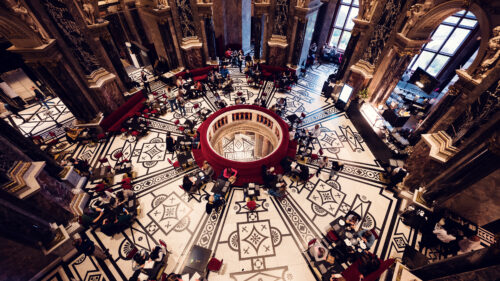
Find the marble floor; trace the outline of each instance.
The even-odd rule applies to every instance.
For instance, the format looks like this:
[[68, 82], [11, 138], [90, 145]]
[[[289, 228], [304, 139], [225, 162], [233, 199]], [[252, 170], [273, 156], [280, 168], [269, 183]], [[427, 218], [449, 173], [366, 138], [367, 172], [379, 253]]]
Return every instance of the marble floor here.
[[[173, 121], [178, 118], [182, 123], [185, 118], [194, 120], [198, 126], [201, 122], [194, 114], [194, 104], [215, 111], [213, 91], [208, 91], [206, 96], [188, 102], [186, 106], [187, 116], [182, 116], [177, 112], [169, 112], [159, 118], [152, 118], [148, 135], [137, 140], [133, 137], [113, 136], [107, 142], [96, 145], [74, 145], [68, 147], [72, 156], [87, 160], [94, 166], [101, 157], [107, 157], [112, 165], [116, 164], [115, 153], [122, 150], [125, 158], [131, 159], [137, 177], [133, 180], [134, 191], [139, 199], [141, 211], [130, 228], [112, 237], [107, 236], [98, 231], [88, 231], [87, 235], [98, 244], [109, 249], [113, 258], [102, 263], [92, 257], [78, 256], [61, 266], [67, 275], [79, 281], [116, 280], [127, 280], [132, 274], [132, 262], [124, 258], [133, 247], [150, 250], [163, 239], [171, 253], [166, 272], [180, 272], [192, 246], [197, 245], [210, 249], [215, 257], [225, 260], [222, 272], [209, 274], [209, 280], [316, 280], [304, 254], [308, 241], [315, 237], [321, 237], [325, 234], [330, 222], [352, 210], [362, 216], [360, 227], [364, 229], [376, 228], [380, 237], [372, 249], [382, 258], [400, 256], [406, 244], [413, 242], [414, 234], [403, 228], [397, 213], [399, 201], [392, 192], [386, 191], [378, 176], [383, 170], [346, 114], [320, 95], [322, 85], [335, 66], [323, 65], [309, 71], [289, 93], [278, 92], [270, 82], [256, 88], [248, 87], [245, 76], [236, 69], [230, 69], [234, 82], [235, 91], [223, 96], [229, 105], [234, 104], [238, 90], [250, 103], [265, 92], [268, 106], [274, 104], [277, 98], [286, 97], [288, 106], [286, 114], [305, 112], [307, 116], [301, 126], [309, 129], [318, 124], [322, 127], [319, 142], [314, 143], [314, 154], [321, 149], [331, 159], [338, 159], [345, 164], [343, 170], [336, 176], [329, 179], [329, 166], [318, 177], [314, 176], [305, 184], [299, 184], [287, 178], [289, 196], [280, 201], [266, 194], [260, 196], [257, 210], [250, 213], [245, 204], [242, 188], [233, 188], [228, 195], [226, 207], [220, 212], [205, 213], [206, 194], [211, 194], [212, 184], [208, 185], [193, 196], [188, 196], [180, 187], [184, 173], [174, 169], [168, 160], [177, 158], [165, 149], [166, 132], [176, 136], [181, 135]], [[161, 91], [165, 85], [161, 82], [154, 82], [152, 86], [153, 91]], [[318, 167], [315, 161], [308, 165], [312, 174]], [[138, 72], [132, 72], [131, 77], [138, 79]], [[95, 183], [89, 182], [86, 188], [91, 188]], [[45, 280], [60, 280], [47, 276]], [[116, 177], [115, 182], [119, 182], [121, 175]], [[117, 191], [120, 186], [116, 185], [112, 188]]]

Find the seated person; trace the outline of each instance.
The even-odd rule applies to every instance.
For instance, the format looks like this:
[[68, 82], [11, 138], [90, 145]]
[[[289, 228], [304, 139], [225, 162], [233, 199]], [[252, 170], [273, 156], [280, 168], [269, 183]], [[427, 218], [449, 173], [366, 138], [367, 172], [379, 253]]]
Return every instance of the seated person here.
[[357, 231], [357, 236], [361, 238], [365, 243], [367, 247], [367, 250], [371, 248], [371, 247], [374, 243], [376, 239], [371, 230], [362, 230], [358, 232]]
[[82, 136], [85, 131], [86, 130], [82, 128], [80, 129], [75, 129], [67, 127], [64, 128], [66, 140], [68, 141], [68, 143], [72, 144], [78, 141], [82, 140], [86, 140], [90, 139], [90, 136], [87, 135], [86, 137]]
[[211, 165], [206, 160], [203, 162], [202, 171], [205, 173], [206, 177], [206, 181], [207, 181], [211, 180], [214, 174], [214, 171]]
[[83, 160], [79, 159], [76, 160], [72, 158], [67, 159], [72, 163], [73, 163], [74, 168], [81, 174], [84, 175], [88, 175], [90, 172], [90, 166], [87, 160]]
[[273, 167], [271, 167], [267, 168], [264, 164], [262, 167], [263, 171], [262, 176], [265, 183], [272, 183], [276, 181], [277, 180], [277, 176], [275, 172], [275, 168]]
[[354, 228], [355, 228], [357, 223], [359, 222], [360, 218], [360, 216], [359, 215], [352, 212], [351, 212], [347, 214], [346, 219], [346, 223], [349, 227]]
[[187, 80], [193, 79], [192, 73], [191, 73], [189, 69], [186, 69], [185, 74], [183, 76], [184, 79]]
[[169, 132], [167, 132], [166, 143], [166, 147], [168, 152], [173, 153], [175, 152], [176, 142], [171, 135], [171, 133]]
[[222, 78], [226, 79], [228, 77], [229, 73], [229, 72], [226, 66], [222, 66], [224, 67], [220, 70], [220, 76], [221, 74]]
[[305, 182], [309, 179], [309, 167], [305, 165], [300, 164], [298, 165], [299, 169], [297, 175], [299, 177], [300, 181]]
[[361, 277], [360, 275], [361, 280], [366, 276], [378, 270], [380, 266], [380, 261], [377, 256], [369, 252], [363, 252], [363, 253], [359, 255], [358, 259], [359, 261], [358, 266], [358, 270], [361, 275]]
[[200, 149], [201, 145], [200, 139], [200, 135], [198, 131], [195, 131], [195, 136], [192, 141], [192, 149]]
[[220, 176], [219, 177], [220, 179], [229, 180], [229, 178], [234, 177], [236, 177], [238, 172], [236, 169], [227, 167], [229, 168], [226, 168], [222, 171]]
[[291, 170], [292, 159], [290, 157], [286, 156], [280, 162], [281, 167], [283, 168], [284, 172], [285, 175], [290, 174]]
[[463, 239], [458, 242], [459, 247], [460, 249], [457, 254], [462, 254], [474, 251], [483, 248], [480, 243], [480, 239], [477, 235], [473, 235], [471, 236]]
[[126, 208], [130, 208], [134, 206], [134, 203], [130, 201], [133, 201], [135, 197], [135, 195], [133, 191], [129, 189], [125, 189], [120, 191], [116, 193], [117, 203], [118, 206], [122, 206]]
[[204, 94], [205, 90], [202, 83], [200, 82], [202, 81], [197, 81], [195, 85], [195, 89], [197, 96], [202, 95], [200, 94]]
[[448, 233], [447, 229], [444, 228], [444, 223], [442, 222], [440, 222], [436, 224], [434, 229], [433, 232], [440, 241], [444, 243], [449, 243], [452, 241], [456, 240], [456, 237], [453, 235]]
[[184, 175], [183, 180], [182, 188], [187, 192], [193, 192], [191, 191], [195, 182], [192, 178], [187, 175]]
[[321, 244], [320, 241], [316, 240], [316, 242], [310, 245], [308, 249], [309, 254], [314, 258], [315, 262], [318, 262], [326, 260], [329, 254], [328, 249]]
[[277, 180], [275, 184], [269, 189], [269, 194], [276, 197], [281, 198], [285, 196], [286, 194], [286, 184], [282, 178], [281, 180]]
[[126, 208], [117, 208], [116, 210], [112, 210], [108, 211], [107, 217], [103, 219], [101, 227], [101, 231], [108, 236], [112, 236], [117, 233], [129, 226], [133, 218], [129, 212]]
[[219, 208], [224, 205], [224, 201], [222, 199], [219, 195], [212, 195], [208, 197], [208, 201], [206, 205], [206, 212], [207, 214], [211, 214], [212, 210], [214, 210], [214, 208], [217, 212], [221, 209]]
[[177, 76], [176, 85], [178, 89], [181, 89], [182, 88], [185, 83], [185, 82], [180, 75], [178, 78]]
[[85, 210], [84, 211], [79, 220], [79, 222], [84, 228], [88, 228], [92, 226], [97, 224], [99, 222], [103, 215], [103, 209], [99, 208], [92, 208], [92, 207]]

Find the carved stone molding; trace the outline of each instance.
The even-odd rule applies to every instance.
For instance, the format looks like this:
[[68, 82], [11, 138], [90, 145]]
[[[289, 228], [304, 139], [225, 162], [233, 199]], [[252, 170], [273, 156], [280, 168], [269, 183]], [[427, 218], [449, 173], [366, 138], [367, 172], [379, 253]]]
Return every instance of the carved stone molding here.
[[360, 74], [365, 80], [373, 78], [373, 74], [375, 69], [375, 67], [368, 62], [364, 60], [360, 59], [357, 63], [351, 66], [350, 69], [352, 72]]
[[431, 41], [429, 40], [431, 39], [425, 40], [415, 40], [408, 38], [403, 34], [401, 33], [397, 33], [396, 35], [394, 44], [396, 48], [395, 48], [399, 55], [403, 56], [404, 55], [413, 56], [417, 54], [421, 51], [423, 45]]
[[268, 45], [271, 47], [275, 47], [284, 48], [288, 47], [286, 36], [282, 36], [273, 34], [268, 42]]
[[5, 0], [5, 5], [21, 20], [34, 32], [39, 36], [40, 40], [44, 43], [49, 43], [50, 37], [43, 27], [41, 25], [34, 15], [27, 7], [26, 3], [22, 0]]

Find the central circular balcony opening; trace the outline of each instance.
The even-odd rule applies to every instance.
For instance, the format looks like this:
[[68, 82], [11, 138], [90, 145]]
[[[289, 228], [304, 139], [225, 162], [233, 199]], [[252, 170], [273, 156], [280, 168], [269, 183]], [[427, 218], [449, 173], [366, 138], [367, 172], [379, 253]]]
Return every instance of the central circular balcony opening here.
[[291, 150], [289, 144], [288, 125], [276, 114], [264, 108], [251, 105], [235, 105], [220, 110], [211, 115], [198, 129], [200, 133], [201, 149], [193, 153], [198, 164], [207, 159], [217, 172], [227, 167], [238, 169], [238, 182], [261, 182], [261, 166], [279, 166], [279, 161], [285, 157]]
[[243, 162], [249, 162], [262, 159], [273, 153], [278, 146], [282, 139], [282, 135], [277, 124], [271, 116], [260, 111], [247, 110], [236, 110], [228, 112], [215, 119], [211, 123], [209, 127], [212, 129], [208, 136], [209, 143], [214, 151], [223, 158], [234, 161]]

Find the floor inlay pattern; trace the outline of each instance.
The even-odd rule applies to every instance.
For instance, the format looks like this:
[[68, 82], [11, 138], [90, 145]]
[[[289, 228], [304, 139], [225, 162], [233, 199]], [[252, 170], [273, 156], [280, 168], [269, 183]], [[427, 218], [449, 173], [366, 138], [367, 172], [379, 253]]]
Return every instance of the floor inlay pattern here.
[[[222, 97], [230, 105], [234, 104], [236, 97], [235, 92], [241, 91], [249, 104], [257, 97], [265, 98], [268, 106], [275, 103], [278, 98], [286, 97], [288, 106], [285, 115], [304, 112], [306, 116], [302, 127], [311, 128], [318, 124], [322, 127], [318, 142], [314, 142], [314, 153], [324, 152], [329, 158], [342, 161], [345, 165], [338, 175], [329, 178], [330, 166], [326, 167], [318, 177], [314, 176], [305, 185], [287, 179], [288, 195], [284, 200], [276, 200], [265, 193], [260, 196], [254, 213], [248, 210], [244, 201], [243, 190], [237, 187], [232, 189], [227, 197], [227, 205], [219, 212], [205, 213], [206, 195], [211, 194], [212, 184], [208, 184], [196, 194], [189, 196], [180, 188], [183, 172], [174, 169], [168, 160], [175, 161], [176, 156], [165, 149], [166, 132], [171, 132], [175, 137], [181, 134], [174, 123], [177, 118], [181, 124], [187, 119], [194, 120], [197, 127], [201, 122], [195, 115], [195, 104], [212, 111], [216, 110], [213, 88], [208, 90], [206, 96], [190, 101], [186, 104], [187, 117], [182, 116], [177, 112], [170, 112], [158, 118], [151, 118], [148, 135], [139, 139], [117, 135], [95, 146], [81, 145], [74, 147], [74, 156], [89, 160], [92, 166], [99, 165], [98, 159], [107, 157], [112, 167], [116, 164], [115, 153], [121, 151], [130, 160], [137, 175], [133, 182], [134, 189], [139, 199], [141, 211], [131, 228], [110, 238], [99, 231], [89, 231], [89, 236], [98, 243], [109, 248], [113, 259], [104, 262], [115, 280], [127, 280], [132, 274], [132, 262], [124, 258], [134, 245], [142, 249], [151, 250], [160, 240], [165, 240], [171, 253], [166, 272], [180, 272], [190, 249], [195, 244], [211, 249], [216, 257], [225, 259], [222, 273], [209, 274], [209, 280], [315, 280], [314, 275], [309, 268], [303, 252], [309, 240], [324, 235], [331, 221], [352, 210], [360, 214], [363, 220], [359, 227], [366, 229], [376, 228], [380, 235], [372, 250], [383, 257], [388, 257], [388, 247], [402, 245], [397, 241], [408, 238], [403, 235], [396, 235], [393, 241], [391, 232], [396, 222], [395, 210], [397, 201], [393, 194], [385, 190], [379, 179], [382, 169], [346, 114], [319, 95], [325, 78], [336, 68], [329, 65], [323, 65], [310, 71], [287, 93], [278, 92], [269, 81], [257, 88], [249, 87], [244, 76], [236, 69], [231, 69], [235, 91]], [[94, 280], [84, 277], [97, 270], [92, 263], [82, 261], [88, 268], [81, 266], [72, 269], [80, 280]], [[151, 88], [161, 92], [165, 86], [161, 83], [153, 83]], [[317, 160], [308, 165], [312, 174], [318, 169]], [[138, 79], [138, 70], [131, 74], [132, 78]], [[95, 183], [90, 181], [86, 188], [91, 188]], [[120, 176], [116, 176], [115, 183], [120, 182]], [[119, 190], [117, 183], [112, 189]]]

